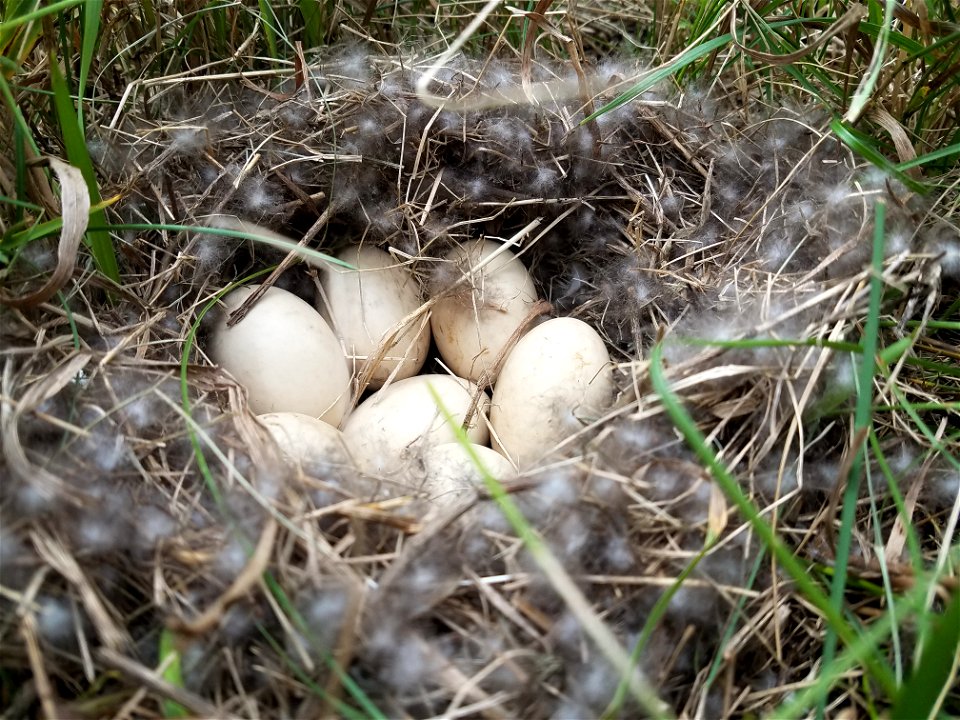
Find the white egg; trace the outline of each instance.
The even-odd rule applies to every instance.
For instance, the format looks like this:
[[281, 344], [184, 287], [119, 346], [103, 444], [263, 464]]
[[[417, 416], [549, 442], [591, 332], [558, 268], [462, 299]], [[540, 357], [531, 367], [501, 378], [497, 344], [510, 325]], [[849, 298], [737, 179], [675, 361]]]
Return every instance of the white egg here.
[[[444, 418], [431, 392], [432, 386], [446, 411], [450, 413], [456, 423], [462, 424], [471, 408], [477, 388], [473, 383], [446, 375], [427, 374], [395, 382], [378, 391], [358, 406], [344, 424], [344, 435], [360, 468], [374, 475], [395, 475], [402, 472], [417, 456], [431, 446], [456, 441], [455, 431]], [[486, 419], [490, 399], [483, 393], [467, 430], [470, 441], [483, 445], [487, 443], [489, 435]]]
[[350, 401], [350, 374], [347, 362], [337, 338], [319, 313], [307, 303], [289, 292], [273, 287], [267, 290], [242, 321], [231, 327], [227, 326], [228, 314], [239, 306], [258, 286], [246, 286], [232, 292], [223, 298], [224, 311], [212, 331], [208, 350], [211, 358], [234, 376], [247, 390], [251, 409], [257, 414], [273, 412], [297, 412], [318, 418], [334, 426], [338, 426]]
[[260, 414], [257, 419], [264, 425], [274, 440], [283, 458], [291, 467], [300, 469], [308, 474], [322, 476], [329, 474], [337, 475], [356, 466], [341, 431], [327, 423], [307, 415], [290, 412]]
[[[485, 487], [483, 476], [464, 446], [457, 442], [438, 445], [427, 449], [422, 456], [423, 478], [420, 490], [428, 495], [431, 501], [441, 504], [448, 504], [463, 496], [465, 493]], [[476, 454], [484, 469], [496, 480], [502, 482], [516, 477], [517, 471], [507, 459], [495, 451], [487, 447], [471, 444], [471, 448]]]
[[[535, 286], [522, 262], [505, 248], [494, 260], [474, 273], [469, 282], [438, 301], [432, 312], [431, 325], [437, 347], [443, 359], [455, 374], [474, 381], [480, 380], [484, 373], [490, 371], [489, 382], [495, 381], [494, 366], [499, 354], [527, 317], [537, 301]], [[469, 273], [496, 251], [502, 248], [502, 243], [483, 241], [453, 250], [445, 259], [455, 264], [461, 274]]]
[[603, 338], [587, 324], [574, 318], [559, 318], [546, 321], [526, 334], [510, 352], [500, 374], [493, 396], [490, 419], [493, 430], [493, 447], [523, 468], [542, 458], [562, 442], [599, 417], [610, 406], [614, 391], [611, 362]]
[[[387, 253], [373, 247], [353, 246], [339, 253], [337, 257], [358, 269], [353, 270], [330, 264], [323, 274], [322, 284], [326, 298], [324, 313], [340, 340], [357, 377], [369, 372], [369, 387], [380, 388], [399, 365], [395, 380], [415, 376], [426, 360], [430, 344], [430, 325], [418, 317], [401, 328], [402, 320], [421, 306], [420, 286], [409, 270], [399, 264]], [[398, 328], [401, 332], [388, 347], [382, 347]]]

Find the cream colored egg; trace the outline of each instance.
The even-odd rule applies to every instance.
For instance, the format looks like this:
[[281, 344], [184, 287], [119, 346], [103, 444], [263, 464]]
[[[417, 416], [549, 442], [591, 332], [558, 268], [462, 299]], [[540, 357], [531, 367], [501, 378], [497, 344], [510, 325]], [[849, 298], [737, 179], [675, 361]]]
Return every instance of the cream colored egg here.
[[[395, 369], [400, 368], [394, 378], [398, 380], [416, 375], [425, 361], [430, 345], [430, 326], [419, 317], [401, 326], [403, 319], [421, 307], [420, 287], [409, 270], [399, 264], [389, 254], [374, 247], [354, 246], [338, 254], [338, 258], [358, 269], [352, 270], [331, 264], [325, 271], [322, 281], [325, 297], [323, 311], [341, 342], [358, 378], [369, 371], [369, 387], [380, 388]], [[401, 330], [392, 343], [384, 347], [396, 330]]]
[[459, 289], [440, 299], [433, 309], [431, 323], [436, 344], [443, 359], [455, 374], [478, 382], [486, 371], [490, 371], [489, 382], [495, 381], [494, 366], [498, 355], [527, 317], [537, 300], [534, 284], [522, 262], [506, 249], [487, 265], [481, 267], [482, 262], [502, 248], [502, 243], [483, 241], [458, 248], [447, 256], [447, 260], [456, 266], [459, 276], [472, 273], [471, 279]]
[[[431, 446], [456, 441], [455, 431], [444, 418], [431, 392], [431, 386], [439, 397], [442, 405], [458, 424], [462, 424], [472, 406], [477, 387], [468, 381], [446, 375], [427, 374], [395, 382], [376, 392], [356, 408], [344, 425], [344, 435], [360, 468], [371, 474], [389, 476], [400, 474], [422, 453]], [[486, 420], [490, 399], [483, 393], [466, 432], [470, 440], [481, 445], [488, 443], [489, 435]]]
[[283, 458], [291, 467], [298, 468], [309, 474], [337, 473], [354, 468], [355, 464], [347, 446], [341, 431], [327, 423], [307, 415], [290, 412], [260, 414], [257, 419], [264, 425], [274, 440]]
[[[471, 491], [485, 488], [483, 476], [473, 459], [462, 445], [456, 442], [442, 444], [427, 449], [422, 456], [423, 478], [420, 489], [429, 496], [430, 501], [442, 504], [449, 504]], [[471, 444], [471, 448], [478, 458], [483, 467], [495, 480], [502, 482], [516, 477], [517, 471], [507, 459], [495, 451], [487, 447]]]
[[248, 286], [237, 289], [223, 298], [224, 311], [212, 331], [208, 348], [210, 357], [238, 380], [247, 390], [251, 409], [258, 414], [273, 412], [297, 412], [318, 418], [334, 426], [338, 426], [350, 401], [350, 374], [347, 362], [336, 336], [318, 312], [307, 303], [291, 293], [275, 287], [268, 289], [242, 321], [231, 327], [227, 326], [228, 313], [236, 309], [258, 286]]
[[547, 320], [526, 334], [510, 352], [500, 374], [491, 405], [491, 422], [494, 438], [493, 446], [523, 469], [540, 459], [602, 414], [612, 402], [614, 390], [611, 362], [603, 340], [595, 330], [582, 321], [570, 317]]

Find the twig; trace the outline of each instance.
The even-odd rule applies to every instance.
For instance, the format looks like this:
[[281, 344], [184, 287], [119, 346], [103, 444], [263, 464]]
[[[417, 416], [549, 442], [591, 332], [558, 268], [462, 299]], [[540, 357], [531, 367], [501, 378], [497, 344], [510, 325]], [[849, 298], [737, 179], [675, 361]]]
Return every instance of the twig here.
[[154, 671], [120, 653], [102, 646], [95, 651], [98, 659], [102, 663], [117, 670], [136, 683], [147, 687], [154, 692], [184, 707], [198, 717], [205, 718], [222, 718], [226, 717], [218, 708], [199, 696], [185, 689], [172, 684], [161, 677]]

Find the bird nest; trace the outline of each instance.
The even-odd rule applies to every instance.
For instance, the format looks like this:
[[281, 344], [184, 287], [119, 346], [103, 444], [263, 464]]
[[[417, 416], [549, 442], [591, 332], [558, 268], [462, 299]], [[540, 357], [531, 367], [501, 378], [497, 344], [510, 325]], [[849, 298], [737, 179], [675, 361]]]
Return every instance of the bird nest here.
[[[823, 620], [798, 594], [670, 419], [650, 369], [662, 372], [723, 466], [804, 563], [830, 567], [838, 502], [859, 436], [847, 424], [860, 380], [858, 348], [877, 271], [884, 289], [880, 347], [893, 346], [957, 299], [957, 229], [938, 216], [945, 201], [921, 196], [855, 157], [826, 131], [828, 117], [800, 103], [772, 107], [718, 81], [682, 91], [659, 85], [599, 115], [644, 69], [628, 61], [581, 65], [453, 55], [443, 59], [393, 56], [355, 44], [298, 61], [289, 70], [217, 76], [198, 74], [136, 82], [90, 131], [89, 144], [111, 207], [124, 285], [111, 288], [80, 263], [60, 297], [30, 309], [2, 309], [2, 635], [5, 672], [29, 681], [10, 703], [28, 708], [37, 696], [51, 715], [149, 715], [178, 706], [200, 716], [384, 716], [596, 717], [606, 710], [623, 676], [604, 638], [636, 651], [636, 684], [618, 711], [632, 717], [648, 685], [676, 712], [710, 717], [763, 713], [807, 677], [820, 654]], [[572, 437], [558, 457], [505, 486], [543, 548], [532, 549], [484, 490], [439, 513], [426, 499], [339, 466], [288, 469], [246, 405], [244, 390], [205, 357], [202, 312], [219, 289], [275, 265], [271, 283], [313, 300], [318, 266], [303, 254], [362, 243], [386, 249], [415, 272], [427, 299], [449, 292], [454, 280], [440, 258], [455, 245], [480, 236], [512, 242], [554, 315], [579, 317], [601, 332], [617, 367], [618, 397], [613, 410]], [[891, 354], [873, 383], [879, 443], [890, 463], [867, 466], [849, 565], [866, 586], [879, 570], [865, 559], [877, 533], [887, 538], [888, 567], [895, 583], [912, 583], [894, 497], [905, 503], [931, 559], [945, 542], [944, 519], [957, 502], [957, 473], [931, 453], [938, 431], [957, 422], [957, 376], [937, 376], [938, 363], [956, 356], [957, 336], [927, 334], [911, 351], [921, 364]], [[53, 246], [38, 240], [5, 280], [9, 295], [24, 295], [51, 269]], [[299, 247], [271, 245], [217, 231], [225, 215], [257, 225], [260, 236], [282, 235]], [[918, 436], [902, 410], [904, 396], [921, 411], [935, 438]], [[884, 599], [865, 590], [852, 611], [868, 618]], [[884, 206], [885, 255], [873, 258], [879, 204]]]

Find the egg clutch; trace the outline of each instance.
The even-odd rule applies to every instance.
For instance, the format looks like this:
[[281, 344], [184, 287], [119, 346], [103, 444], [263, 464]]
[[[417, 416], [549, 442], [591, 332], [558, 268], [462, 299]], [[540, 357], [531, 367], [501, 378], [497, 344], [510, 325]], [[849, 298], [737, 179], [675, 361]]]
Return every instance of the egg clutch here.
[[[222, 310], [209, 335], [208, 356], [246, 387], [250, 407], [270, 432], [286, 461], [301, 468], [336, 465], [355, 468], [366, 475], [390, 480], [440, 500], [451, 500], [482, 480], [474, 459], [457, 440], [456, 425], [462, 427], [483, 467], [500, 481], [538, 466], [610, 407], [614, 396], [613, 368], [605, 343], [591, 326], [575, 318], [538, 319], [543, 307], [528, 271], [508, 246], [488, 239], [456, 247], [440, 260], [448, 286], [425, 303], [419, 281], [404, 262], [373, 246], [352, 246], [336, 256], [349, 267], [328, 263], [323, 270], [316, 308], [287, 290], [269, 287], [239, 323], [228, 325], [228, 317], [256, 290], [256, 286], [239, 287], [222, 298]], [[431, 337], [446, 373], [419, 374], [430, 354]]]

